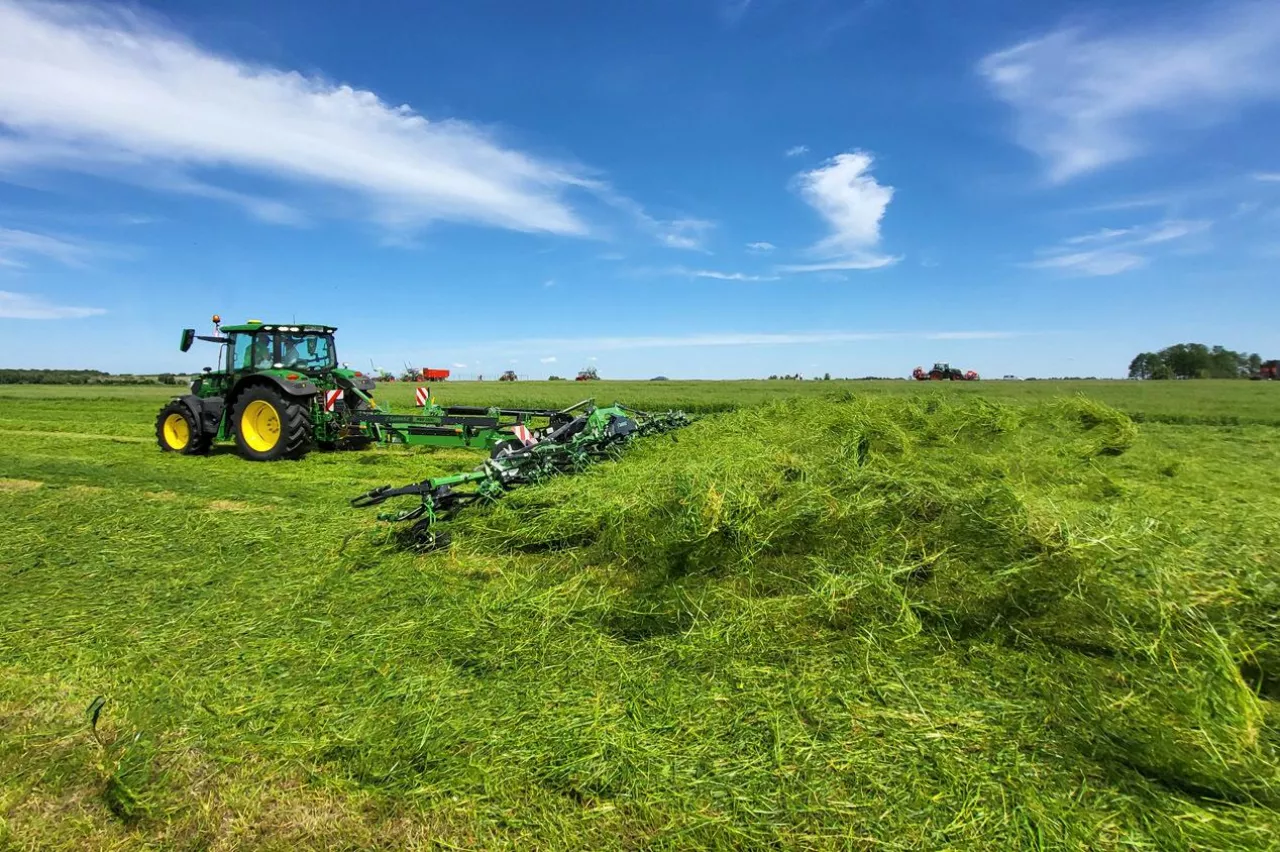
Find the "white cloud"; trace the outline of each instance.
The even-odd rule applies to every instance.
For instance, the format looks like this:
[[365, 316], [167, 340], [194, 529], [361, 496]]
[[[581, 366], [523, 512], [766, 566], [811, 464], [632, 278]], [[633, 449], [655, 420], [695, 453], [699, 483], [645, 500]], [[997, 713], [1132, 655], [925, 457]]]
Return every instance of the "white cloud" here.
[[[1090, 276], [1109, 276], [1144, 267], [1149, 264], [1151, 247], [1181, 239], [1207, 231], [1213, 224], [1207, 220], [1178, 220], [1168, 219], [1153, 223], [1122, 228], [1106, 228], [1090, 233], [1066, 239], [1058, 246], [1041, 252], [1042, 257], [1025, 265], [1031, 268], [1060, 270], [1072, 274]], [[1081, 245], [1097, 247], [1080, 249]]]
[[879, 255], [868, 255], [866, 256], [807, 264], [795, 264], [779, 265], [776, 269], [781, 272], [795, 273], [861, 270], [869, 270], [881, 268], [898, 263], [899, 257]]
[[673, 219], [663, 219], [652, 215], [637, 201], [619, 193], [605, 181], [582, 181], [581, 186], [593, 193], [603, 202], [621, 211], [632, 219], [639, 228], [652, 236], [661, 244], [671, 248], [693, 250], [704, 250], [705, 239], [715, 227], [714, 222], [693, 217], [684, 217]]
[[82, 318], [104, 314], [106, 309], [87, 307], [65, 306], [54, 304], [38, 296], [0, 290], [0, 318], [11, 319], [45, 320]]
[[1030, 268], [1055, 269], [1090, 276], [1109, 276], [1145, 266], [1148, 262], [1146, 257], [1128, 252], [1105, 250], [1057, 254], [1027, 264]]
[[658, 235], [661, 242], [668, 247], [673, 248], [693, 250], [703, 250], [706, 238], [710, 231], [715, 227], [714, 223], [699, 219], [688, 218], [664, 222], [654, 220], [658, 227]]
[[897, 262], [900, 258], [881, 255], [875, 251], [880, 241], [880, 224], [894, 193], [893, 187], [880, 185], [870, 173], [874, 160], [869, 153], [857, 151], [838, 155], [812, 170], [798, 174], [794, 181], [803, 198], [826, 220], [832, 233], [810, 249], [817, 262], [779, 266], [777, 270], [787, 272], [816, 272], [836, 270], [860, 270], [880, 268]]
[[1198, 17], [1161, 16], [1142, 28], [1103, 34], [1065, 27], [985, 57], [977, 67], [995, 94], [1014, 109], [1017, 142], [1046, 160], [1049, 178], [1056, 183], [1140, 155], [1173, 127], [1227, 121], [1240, 106], [1280, 96], [1280, 7], [1273, 3], [1236, 2], [1230, 5], [1209, 4]]
[[554, 348], [576, 351], [585, 351], [701, 347], [775, 346], [849, 343], [898, 339], [953, 340], [1007, 339], [1026, 336], [1027, 332], [984, 331], [884, 332], [817, 331], [789, 333], [708, 333], [668, 336], [636, 336], [536, 339], [497, 341], [481, 344], [486, 350], [505, 349]]
[[804, 155], [808, 153], [810, 149], [805, 145], [797, 145], [788, 149], [784, 152], [784, 156], [790, 158]]
[[465, 363], [453, 363], [451, 367], [458, 369], [466, 369], [468, 365]]
[[1280, 182], [1280, 173], [1256, 173], [1252, 176], [1255, 180], [1265, 182]]
[[141, 14], [126, 8], [0, 1], [0, 170], [61, 169], [101, 174], [157, 188], [223, 197], [273, 221], [296, 221], [297, 210], [281, 201], [248, 197], [198, 180], [197, 171], [229, 168], [297, 186], [319, 188], [345, 196], [341, 206], [403, 229], [434, 220], [450, 220], [524, 231], [583, 236], [589, 229], [563, 198], [568, 192], [592, 186], [568, 167], [504, 146], [483, 128], [457, 119], [428, 120], [408, 107], [388, 104], [371, 92], [290, 71], [245, 63], [200, 47]]
[[556, 281], [553, 279], [549, 279], [543, 282], [543, 288], [550, 288], [556, 286]]
[[756, 253], [766, 253], [775, 250], [776, 246], [771, 243], [763, 241], [747, 243], [746, 246], [747, 250]]
[[1089, 243], [1100, 242], [1116, 238], [1130, 233], [1135, 229], [1129, 228], [1120, 229], [1104, 228], [1094, 232], [1074, 237], [1064, 240], [1065, 244], [1075, 245]]
[[539, 359], [541, 363], [545, 364], [556, 363], [558, 359], [554, 356], [547, 356]]
[[42, 257], [72, 267], [82, 267], [90, 256], [95, 253], [94, 247], [80, 241], [17, 229], [0, 228], [0, 265], [15, 267], [25, 267], [31, 257]]
[[738, 272], [727, 272], [703, 269], [691, 269], [680, 266], [666, 270], [667, 274], [725, 281], [744, 282], [762, 282], [779, 280], [779, 276], [773, 275], [757, 275]]

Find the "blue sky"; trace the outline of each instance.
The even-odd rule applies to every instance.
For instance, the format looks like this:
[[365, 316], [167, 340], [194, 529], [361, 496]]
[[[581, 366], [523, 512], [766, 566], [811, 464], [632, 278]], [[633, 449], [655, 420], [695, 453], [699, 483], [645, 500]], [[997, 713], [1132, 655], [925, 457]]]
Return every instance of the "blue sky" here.
[[604, 377], [743, 377], [773, 374], [900, 375], [939, 359], [989, 375], [1122, 375], [1135, 352], [1192, 339], [1280, 357], [1274, 302], [1280, 238], [1280, 3], [951, 1], [947, 0], [620, 0], [616, 2], [186, 2], [68, 5], [0, 0], [0, 365], [146, 371], [199, 369], [211, 353], [177, 353], [177, 330], [209, 318], [324, 321], [340, 326], [339, 353], [353, 365], [450, 367], [461, 377], [513, 369], [530, 379], [596, 365]]

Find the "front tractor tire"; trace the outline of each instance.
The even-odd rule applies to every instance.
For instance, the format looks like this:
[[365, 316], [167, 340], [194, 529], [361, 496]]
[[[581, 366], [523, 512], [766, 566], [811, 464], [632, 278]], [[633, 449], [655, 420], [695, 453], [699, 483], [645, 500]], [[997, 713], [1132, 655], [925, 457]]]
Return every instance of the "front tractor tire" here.
[[204, 432], [188, 407], [181, 402], [173, 401], [162, 408], [156, 419], [155, 430], [158, 444], [162, 451], [180, 453], [186, 455], [197, 455], [206, 453], [209, 449], [212, 437]]
[[254, 386], [239, 395], [234, 403], [232, 422], [237, 448], [241, 456], [248, 460], [265, 461], [302, 458], [312, 446], [313, 433], [308, 400], [289, 397], [269, 386]]

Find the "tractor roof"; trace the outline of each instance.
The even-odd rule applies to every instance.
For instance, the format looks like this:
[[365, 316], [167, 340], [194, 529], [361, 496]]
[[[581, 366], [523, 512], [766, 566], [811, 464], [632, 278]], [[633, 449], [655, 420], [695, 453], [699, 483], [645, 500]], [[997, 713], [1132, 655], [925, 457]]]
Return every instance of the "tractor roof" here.
[[225, 325], [219, 326], [223, 332], [231, 332], [250, 333], [260, 331], [284, 331], [304, 333], [326, 333], [331, 334], [337, 331], [336, 327], [318, 324], [300, 323], [266, 323], [256, 320], [250, 320], [243, 324], [237, 325]]

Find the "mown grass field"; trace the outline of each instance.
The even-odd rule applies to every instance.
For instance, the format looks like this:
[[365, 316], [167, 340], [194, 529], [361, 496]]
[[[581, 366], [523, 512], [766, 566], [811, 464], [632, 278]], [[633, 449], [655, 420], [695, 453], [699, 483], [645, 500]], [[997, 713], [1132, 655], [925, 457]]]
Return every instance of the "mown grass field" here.
[[[674, 439], [657, 438], [585, 474], [527, 489], [456, 522], [451, 550], [423, 556], [401, 550], [388, 528], [345, 502], [365, 489], [473, 467], [475, 453], [377, 448], [275, 464], [248, 464], [224, 449], [202, 459], [160, 454], [151, 435], [163, 388], [0, 387], [0, 849], [447, 848], [1272, 849], [1280, 831], [1280, 386], [1251, 382], [914, 384], [906, 382], [600, 383], [443, 384], [443, 403], [568, 404], [583, 396], [710, 413]], [[399, 385], [380, 395], [405, 408], [411, 388]]]

